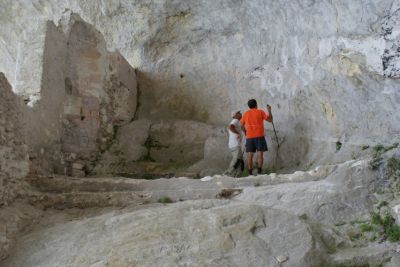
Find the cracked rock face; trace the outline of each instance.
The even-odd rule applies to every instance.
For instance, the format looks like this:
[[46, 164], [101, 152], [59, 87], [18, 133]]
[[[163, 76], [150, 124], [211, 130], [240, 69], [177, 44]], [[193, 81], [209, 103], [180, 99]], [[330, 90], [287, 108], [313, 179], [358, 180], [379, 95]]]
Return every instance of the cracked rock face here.
[[[142, 91], [142, 105], [137, 116], [149, 119], [187, 119], [223, 125], [228, 122], [230, 110], [239, 107], [246, 110], [245, 104], [249, 98], [257, 98], [262, 108], [268, 103], [272, 105], [279, 137], [286, 140], [281, 147], [278, 165], [291, 169], [351, 159], [353, 153], [357, 153], [360, 145], [389, 142], [399, 136], [399, 113], [399, 25], [398, 20], [400, 4], [398, 0], [312, 1], [247, 1], [225, 0], [216, 2], [191, 0], [187, 1], [113, 1], [91, 2], [75, 0], [67, 1], [41, 1], [37, 3], [23, 0], [2, 1], [0, 21], [4, 26], [0, 31], [0, 71], [4, 71], [14, 87], [14, 91], [25, 96], [33, 103], [40, 97], [40, 83], [45, 26], [47, 19], [64, 26], [70, 13], [74, 11], [103, 34], [108, 49], [118, 49], [131, 65], [140, 70], [138, 78]], [[268, 125], [267, 134], [269, 143], [274, 144], [273, 133]], [[344, 144], [341, 150], [335, 153], [337, 140]], [[266, 159], [273, 163], [274, 146], [270, 145], [272, 155]]]

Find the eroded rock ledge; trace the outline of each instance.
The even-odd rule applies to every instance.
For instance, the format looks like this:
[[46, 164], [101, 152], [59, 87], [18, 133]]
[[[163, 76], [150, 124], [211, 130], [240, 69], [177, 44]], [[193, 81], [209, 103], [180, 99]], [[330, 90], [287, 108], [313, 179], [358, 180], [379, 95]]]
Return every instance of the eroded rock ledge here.
[[391, 150], [382, 156], [378, 169], [371, 169], [371, 160], [356, 160], [337, 165], [322, 166], [312, 171], [289, 174], [277, 174], [254, 176], [238, 179], [221, 176], [208, 177], [200, 180], [184, 178], [145, 180], [122, 178], [87, 178], [43, 177], [31, 180], [32, 188], [26, 199], [38, 209], [46, 209], [45, 215], [34, 228], [18, 238], [18, 242], [3, 266], [55, 266], [114, 266], [185, 266], [259, 266], [265, 264], [278, 265], [279, 260], [285, 260], [285, 266], [323, 266], [329, 264], [345, 265], [350, 264], [395, 264], [399, 258], [396, 244], [380, 237], [373, 242], [370, 238], [371, 234], [360, 230], [361, 225], [370, 221], [370, 211], [383, 208], [395, 214], [396, 194], [392, 188], [388, 173], [390, 166], [385, 162], [400, 155], [398, 150]]

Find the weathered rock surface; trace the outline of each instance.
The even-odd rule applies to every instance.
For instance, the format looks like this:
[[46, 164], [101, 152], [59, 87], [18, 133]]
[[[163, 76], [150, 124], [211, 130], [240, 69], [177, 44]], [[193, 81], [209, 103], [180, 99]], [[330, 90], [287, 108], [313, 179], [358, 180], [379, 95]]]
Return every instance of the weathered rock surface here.
[[174, 204], [170, 206], [134, 211], [127, 209], [79, 221], [75, 221], [40, 230], [21, 239], [19, 245], [19, 250], [6, 261], [5, 266], [140, 266], [277, 266], [276, 257], [283, 253], [289, 256], [286, 266], [318, 266], [318, 249], [306, 223], [296, 217], [285, 212], [254, 205], [239, 203], [227, 203], [227, 201], [197, 201]]
[[[254, 176], [238, 179], [221, 176], [216, 176], [200, 180], [181, 178], [150, 180], [139, 180], [123, 178], [97, 178], [71, 179], [58, 177], [30, 180], [36, 191], [30, 193], [30, 202], [38, 207], [59, 209], [58, 213], [51, 212], [33, 230], [21, 236], [16, 247], [2, 265], [6, 266], [208, 266], [280, 266], [277, 261], [285, 259], [284, 266], [324, 266], [328, 264], [382, 264], [392, 257], [395, 262], [397, 253], [395, 245], [387, 242], [383, 244], [374, 243], [368, 246], [352, 239], [345, 228], [338, 227], [344, 222], [351, 222], [364, 219], [379, 201], [375, 194], [378, 186], [383, 186], [384, 173], [371, 171], [368, 160], [361, 160], [335, 165], [322, 166], [312, 171], [289, 174], [277, 174]], [[104, 208], [113, 206], [122, 208], [113, 211], [107, 210], [83, 214], [69, 218], [68, 208]], [[173, 204], [155, 204], [158, 202], [178, 202]]]
[[[213, 170], [211, 174], [222, 173], [230, 158], [229, 150], [226, 149], [227, 145], [227, 133], [224, 127], [221, 127], [196, 121], [186, 120], [163, 120], [151, 121], [146, 119], [133, 120], [132, 122], [119, 128], [115, 139], [112, 146], [103, 154], [94, 170], [94, 174], [111, 174], [127, 172], [131, 169], [129, 166], [136, 162], [150, 165], [154, 162], [164, 165], [165, 171], [173, 171], [177, 168], [182, 169], [186, 169], [190, 166], [189, 171], [197, 172], [201, 175], [206, 170]], [[203, 164], [203, 159], [207, 159]]]
[[324, 179], [320, 181], [316, 181], [292, 184], [283, 184], [272, 186], [265, 188], [247, 188], [244, 192], [238, 199], [248, 202], [261, 203], [266, 206], [286, 210], [299, 216], [304, 214], [308, 217], [316, 221], [327, 223], [336, 223], [348, 220], [356, 219], [366, 215], [373, 202], [371, 198], [369, 185], [375, 180], [375, 176], [369, 169], [368, 161], [356, 161], [346, 163], [337, 167]]
[[4, 206], [0, 208], [0, 262], [9, 256], [9, 252], [13, 249], [19, 235], [23, 231], [31, 225], [36, 222], [38, 222], [39, 218], [42, 214], [42, 211], [19, 201], [12, 204], [8, 206]]
[[[140, 118], [152, 119], [157, 118], [194, 120], [221, 125], [228, 123], [230, 110], [239, 107], [244, 109], [247, 98], [256, 97], [263, 108], [268, 103], [272, 105], [279, 136], [287, 141], [282, 144], [278, 166], [293, 169], [348, 160], [358, 153], [362, 145], [389, 142], [394, 138], [399, 138], [399, 117], [399, 19], [400, 0], [310, 1], [235, 1], [231, 0], [215, 1], [103, 1], [86, 2], [82, 0], [33, 2], [24, 0], [7, 0], [1, 2], [0, 21], [3, 26], [0, 31], [0, 70], [5, 72], [18, 93], [25, 95], [33, 102], [40, 96], [45, 33], [47, 20], [64, 25], [68, 23], [69, 13], [75, 12], [101, 32], [109, 49], [118, 49], [131, 65], [140, 70], [138, 76], [143, 104], [138, 113]], [[337, 140], [344, 145], [335, 153]], [[265, 157], [270, 163], [274, 163], [274, 157]]]

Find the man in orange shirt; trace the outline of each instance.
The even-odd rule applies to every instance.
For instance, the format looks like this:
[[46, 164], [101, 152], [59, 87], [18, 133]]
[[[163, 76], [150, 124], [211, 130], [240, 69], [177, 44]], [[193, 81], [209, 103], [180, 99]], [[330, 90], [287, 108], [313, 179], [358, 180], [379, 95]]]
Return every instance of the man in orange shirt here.
[[253, 175], [253, 154], [257, 152], [257, 164], [258, 174], [262, 174], [263, 156], [263, 152], [268, 150], [267, 144], [265, 139], [264, 128], [264, 120], [272, 123], [273, 119], [271, 111], [271, 106], [267, 105], [268, 111], [268, 115], [262, 110], [257, 108], [257, 103], [255, 99], [250, 99], [248, 103], [249, 110], [244, 113], [240, 122], [244, 131], [246, 135], [246, 152], [248, 153], [247, 162], [249, 173], [251, 175]]

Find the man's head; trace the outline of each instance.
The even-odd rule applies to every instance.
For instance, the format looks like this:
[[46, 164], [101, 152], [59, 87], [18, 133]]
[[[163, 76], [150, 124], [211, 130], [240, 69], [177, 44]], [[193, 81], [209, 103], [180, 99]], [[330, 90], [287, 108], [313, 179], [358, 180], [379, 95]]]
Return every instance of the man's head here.
[[241, 111], [240, 110], [236, 110], [231, 113], [232, 118], [240, 120], [242, 117]]
[[248, 107], [251, 109], [257, 108], [257, 101], [254, 99], [250, 99], [248, 102]]

